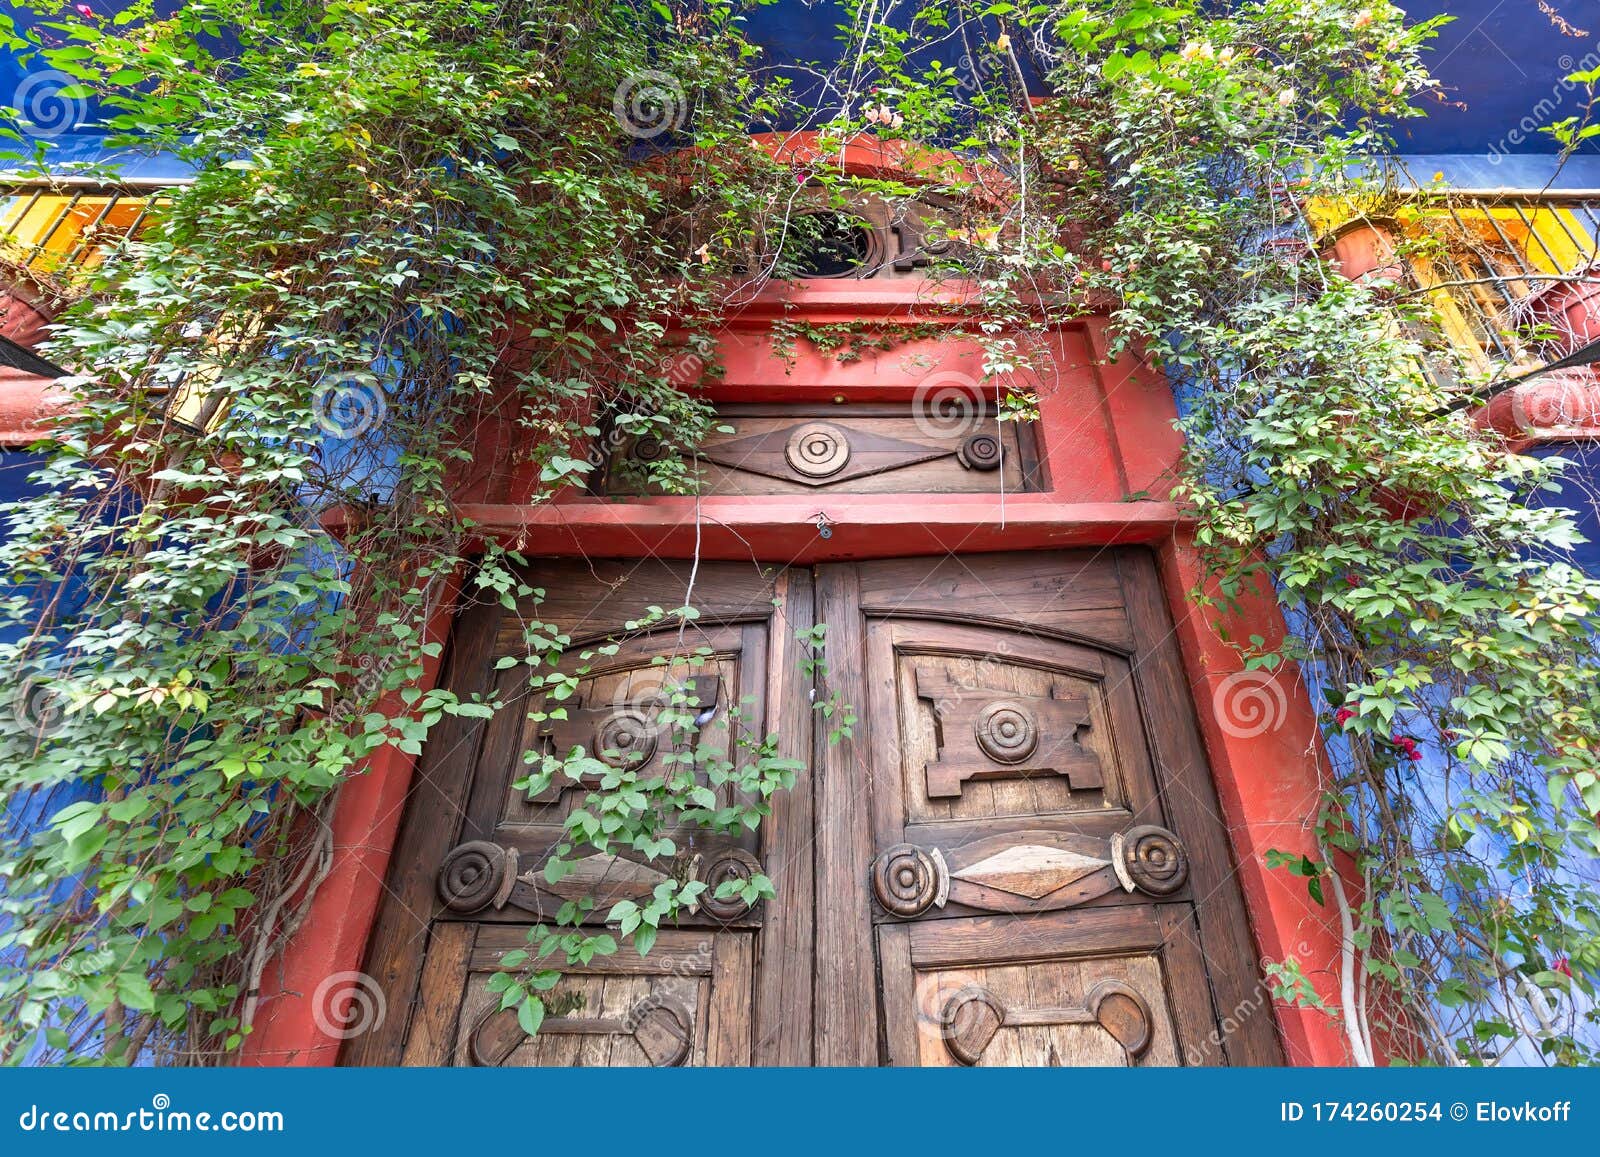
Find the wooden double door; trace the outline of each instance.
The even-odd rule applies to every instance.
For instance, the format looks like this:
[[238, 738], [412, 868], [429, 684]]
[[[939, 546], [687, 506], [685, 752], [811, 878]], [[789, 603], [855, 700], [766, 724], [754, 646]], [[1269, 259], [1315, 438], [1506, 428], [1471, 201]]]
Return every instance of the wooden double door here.
[[[1152, 557], [1131, 549], [922, 558], [802, 568], [628, 560], [535, 562], [527, 579], [545, 598], [514, 613], [486, 605], [463, 613], [453, 637], [445, 679], [463, 698], [496, 690], [515, 705], [487, 720], [447, 719], [435, 730], [418, 769], [366, 967], [386, 996], [383, 1023], [345, 1045], [344, 1063], [503, 1065], [1071, 1065], [1274, 1064], [1282, 1059]], [[698, 703], [716, 706], [700, 741], [733, 744], [739, 729], [777, 736], [779, 752], [804, 767], [757, 831], [738, 838], [681, 832], [670, 862], [593, 855], [555, 886], [541, 870], [588, 785], [519, 791], [526, 752], [582, 747], [643, 770], [674, 748], [672, 736], [649, 725], [672, 687], [694, 687]], [[616, 899], [646, 896], [667, 877], [717, 882], [761, 871], [777, 894], [752, 906], [713, 893], [641, 957], [628, 948], [565, 971], [539, 1034], [525, 1037], [487, 986], [507, 952], [525, 946], [527, 928], [584, 894], [598, 924]], [[649, 608], [688, 604], [701, 612], [693, 627], [629, 633], [616, 653], [590, 662], [562, 720], [528, 721], [525, 668], [496, 669], [500, 657], [523, 654], [523, 621], [536, 617], [570, 637], [569, 654], [622, 634]], [[829, 739], [847, 713], [856, 717], [848, 738]]]

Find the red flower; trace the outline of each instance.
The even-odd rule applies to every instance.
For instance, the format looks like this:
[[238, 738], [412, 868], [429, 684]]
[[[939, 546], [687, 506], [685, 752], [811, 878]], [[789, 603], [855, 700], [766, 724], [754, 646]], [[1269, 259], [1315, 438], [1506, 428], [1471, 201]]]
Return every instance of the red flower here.
[[1552, 961], [1551, 966], [1551, 970], [1565, 976], [1572, 978], [1572, 973], [1568, 957], [1559, 957]]
[[1349, 574], [1344, 577], [1347, 585], [1353, 588], [1360, 585], [1360, 580], [1355, 574]]
[[1337, 726], [1342, 727], [1351, 719], [1355, 717], [1355, 712], [1349, 708], [1345, 707], [1341, 707], [1335, 714], [1335, 721]]
[[1407, 750], [1407, 756], [1410, 761], [1415, 762], [1423, 761], [1424, 753], [1413, 746]]

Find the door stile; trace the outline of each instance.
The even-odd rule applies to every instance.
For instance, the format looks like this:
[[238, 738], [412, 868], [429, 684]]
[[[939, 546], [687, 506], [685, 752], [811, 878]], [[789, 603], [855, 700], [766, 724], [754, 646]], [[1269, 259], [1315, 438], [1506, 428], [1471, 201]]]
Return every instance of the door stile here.
[[1228, 829], [1212, 779], [1194, 703], [1177, 649], [1176, 636], [1150, 554], [1132, 551], [1117, 558], [1138, 649], [1134, 662], [1136, 687], [1154, 757], [1163, 771], [1162, 795], [1171, 826], [1190, 846], [1191, 884], [1204, 968], [1217, 1022], [1237, 1026], [1219, 1041], [1230, 1065], [1282, 1066], [1284, 1057], [1250, 925], [1239, 888], [1233, 850], [1224, 834]]
[[814, 945], [812, 931], [815, 907], [815, 821], [812, 692], [816, 685], [802, 666], [808, 650], [796, 633], [809, 631], [815, 622], [814, 592], [810, 572], [792, 568], [778, 577], [775, 590], [777, 600], [768, 643], [768, 730], [777, 732], [780, 756], [800, 762], [793, 789], [773, 795], [770, 815], [764, 822], [762, 863], [776, 891], [759, 934], [753, 1063], [764, 1066], [807, 1066], [813, 1063]]
[[[416, 1006], [433, 906], [436, 867], [454, 844], [467, 803], [486, 726], [482, 719], [451, 715], [441, 720], [425, 747], [405, 801], [400, 833], [387, 876], [388, 897], [380, 909], [363, 968], [390, 997], [386, 1016], [372, 1031], [351, 1039], [344, 1047], [341, 1064], [385, 1066], [398, 1065]], [[503, 610], [497, 601], [474, 604], [459, 615], [450, 636], [447, 673], [441, 684], [465, 700], [488, 689], [494, 680], [493, 655]]]
[[869, 719], [866, 712], [865, 645], [857, 569], [852, 564], [822, 565], [816, 571], [818, 621], [826, 625], [826, 678], [818, 681], [817, 698], [824, 702], [835, 693], [859, 715], [853, 735], [830, 744], [826, 721], [816, 726], [815, 765], [818, 770], [816, 801], [816, 927], [815, 1062], [819, 1065], [854, 1066], [879, 1064], [877, 977], [868, 878], [872, 852]]

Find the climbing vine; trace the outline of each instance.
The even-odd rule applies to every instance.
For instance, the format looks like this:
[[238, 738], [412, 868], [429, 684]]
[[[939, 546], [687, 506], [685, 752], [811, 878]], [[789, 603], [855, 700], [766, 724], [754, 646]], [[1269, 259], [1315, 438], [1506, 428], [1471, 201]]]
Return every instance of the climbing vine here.
[[[415, 688], [442, 646], [429, 627], [458, 587], [466, 603], [493, 598], [523, 618], [531, 688], [571, 688], [549, 665], [563, 643], [540, 621], [514, 551], [479, 550], [453, 500], [466, 489], [530, 479], [532, 502], [584, 479], [601, 417], [630, 436], [665, 430], [691, 441], [712, 417], [680, 389], [663, 338], [672, 318], [674, 350], [695, 350], [726, 291], [693, 255], [708, 245], [738, 248], [763, 203], [794, 180], [762, 155], [718, 144], [767, 106], [732, 8], [712, 2], [679, 17], [657, 5], [530, 2], [216, 3], [137, 5], [108, 20], [86, 5], [41, 24], [41, 56], [82, 81], [65, 99], [96, 97], [115, 144], [174, 152], [197, 165], [193, 183], [166, 197], [150, 228], [114, 256], [52, 344], [76, 403], [37, 479], [42, 492], [6, 511], [4, 653], [14, 711], [0, 758], [9, 825], [0, 860], [0, 1059], [203, 1063], [236, 1048], [252, 1027], [263, 977], [330, 868], [329, 811], [361, 759], [385, 747], [414, 755], [441, 717], [490, 715], [501, 703]], [[705, 801], [678, 776], [648, 792], [626, 775], [597, 792], [610, 840], [665, 852], [656, 815]], [[761, 799], [786, 773], [759, 745], [751, 762], [714, 770]], [[684, 127], [691, 98], [696, 151], [666, 153], [649, 142]], [[511, 451], [496, 461], [473, 460], [479, 434], [495, 429]], [[725, 828], [758, 813], [700, 817]]]
[[[1193, 597], [1219, 617], [1255, 592], [1278, 600], [1292, 628], [1283, 642], [1235, 639], [1251, 672], [1299, 668], [1321, 712], [1326, 791], [1304, 846], [1270, 855], [1342, 929], [1341, 958], [1273, 961], [1273, 992], [1336, 1016], [1357, 1063], [1591, 1059], [1600, 906], [1585, 868], [1600, 851], [1600, 688], [1593, 640], [1600, 585], [1566, 560], [1576, 532], [1566, 511], [1537, 499], [1562, 485], [1562, 463], [1519, 455], [1455, 404], [1504, 368], [1451, 352], [1429, 296], [1344, 279], [1320, 257], [1312, 207], [1395, 193], [1361, 158], [1386, 149], [1385, 128], [1435, 91], [1419, 55], [1433, 29], [1376, 0], [969, 2], [846, 3], [839, 63], [811, 70], [769, 67], [726, 0], [681, 5], [584, 0], [209, 1], [179, 8], [141, 3], [112, 19], [71, 9], [40, 25], [38, 53], [82, 82], [124, 144], [187, 156], [197, 174], [105, 268], [51, 345], [75, 398], [34, 497], [7, 510], [1, 611], [16, 719], [0, 740], [9, 827], [0, 855], [0, 1056], [9, 1061], [208, 1062], [249, 1034], [263, 977], [330, 866], [327, 814], [362, 759], [388, 746], [414, 755], [439, 719], [514, 708], [414, 686], [439, 655], [435, 611], [455, 599], [496, 599], [523, 621], [521, 666], [548, 713], [617, 641], [580, 656], [539, 615], [517, 544], [484, 546], [456, 500], [525, 483], [537, 503], [597, 469], [596, 437], [654, 437], [685, 452], [644, 466], [665, 491], [693, 490], [692, 447], [716, 419], [686, 388], [711, 372], [718, 320], [766, 280], [792, 272], [781, 237], [807, 229], [795, 203], [907, 195], [905, 179], [849, 174], [830, 159], [862, 133], [887, 143], [950, 205], [951, 255], [931, 267], [962, 300], [998, 402], [1051, 371], [1051, 334], [1089, 312], [1109, 312], [1116, 344], [1166, 368], [1181, 395], [1188, 456], [1167, 485], [1188, 507], [1209, 580]], [[733, 750], [700, 736], [696, 700], [669, 690], [662, 717], [679, 737], [664, 771], [647, 779], [587, 753], [530, 753], [522, 790], [588, 785], [548, 874], [596, 848], [670, 858], [673, 828], [748, 829], [795, 771], [753, 730]], [[651, 943], [656, 929], [707, 896], [703, 882], [676, 876], [648, 900], [608, 912], [617, 932], [584, 933], [577, 901], [494, 981], [504, 1006], [536, 1031], [557, 962]], [[848, 325], [788, 332], [848, 359], [904, 337]], [[745, 135], [774, 125], [814, 130], [812, 150], [781, 160]], [[688, 646], [663, 660], [675, 680], [707, 660]], [[761, 900], [770, 883], [722, 882], [722, 899]], [[633, 625], [641, 633], [693, 618], [686, 606]], [[853, 725], [849, 704], [827, 703], [830, 729]], [[508, 455], [473, 456], [491, 432]]]

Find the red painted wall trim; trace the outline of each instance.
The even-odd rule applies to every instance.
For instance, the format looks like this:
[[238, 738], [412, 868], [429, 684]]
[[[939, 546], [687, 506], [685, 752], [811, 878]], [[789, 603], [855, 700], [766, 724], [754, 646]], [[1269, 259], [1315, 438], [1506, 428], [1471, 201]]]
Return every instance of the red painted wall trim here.
[[61, 412], [68, 399], [66, 394], [49, 379], [29, 374], [13, 368], [0, 366], [0, 448], [23, 448], [49, 437], [49, 425], [53, 416]]
[[[242, 1046], [239, 1063], [245, 1066], [332, 1066], [343, 1039], [336, 1034], [349, 1001], [360, 993], [359, 973], [371, 928], [376, 916], [416, 760], [390, 747], [369, 757], [343, 785], [333, 816], [333, 866], [315, 896], [305, 923], [262, 979], [262, 991], [254, 1030]], [[454, 617], [460, 580], [450, 581], [426, 631], [429, 642], [445, 643]], [[443, 656], [425, 661], [421, 690], [435, 686]], [[400, 706], [397, 696], [385, 706], [392, 711]], [[377, 990], [368, 988], [363, 995], [370, 998]]]

